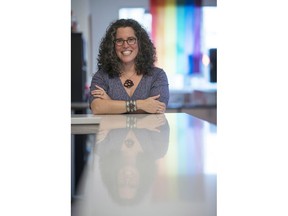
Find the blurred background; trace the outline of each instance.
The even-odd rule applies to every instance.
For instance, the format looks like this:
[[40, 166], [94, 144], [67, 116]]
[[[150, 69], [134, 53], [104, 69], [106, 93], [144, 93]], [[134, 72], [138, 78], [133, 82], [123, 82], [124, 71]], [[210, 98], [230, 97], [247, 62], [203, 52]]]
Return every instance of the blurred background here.
[[216, 124], [217, 90], [217, 4], [216, 0], [105, 0], [71, 0], [71, 94], [72, 110], [77, 112], [89, 112], [89, 110], [83, 110], [86, 106], [88, 92], [92, 76], [97, 70], [97, 59], [100, 41], [104, 34], [108, 25], [116, 19], [123, 18], [133, 18], [140, 22], [147, 30], [156, 48], [158, 60], [156, 66], [163, 68], [167, 74], [170, 88], [170, 99], [167, 112], [185, 112]]

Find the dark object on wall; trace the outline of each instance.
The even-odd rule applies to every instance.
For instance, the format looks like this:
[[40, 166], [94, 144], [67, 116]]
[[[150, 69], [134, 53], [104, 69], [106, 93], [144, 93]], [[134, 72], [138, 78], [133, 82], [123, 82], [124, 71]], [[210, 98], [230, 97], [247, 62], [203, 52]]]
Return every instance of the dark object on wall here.
[[217, 49], [215, 48], [209, 50], [210, 64], [210, 82], [213, 83], [217, 83]]
[[85, 94], [86, 74], [85, 66], [84, 53], [84, 48], [83, 44], [82, 33], [71, 33], [71, 102], [85, 102]]

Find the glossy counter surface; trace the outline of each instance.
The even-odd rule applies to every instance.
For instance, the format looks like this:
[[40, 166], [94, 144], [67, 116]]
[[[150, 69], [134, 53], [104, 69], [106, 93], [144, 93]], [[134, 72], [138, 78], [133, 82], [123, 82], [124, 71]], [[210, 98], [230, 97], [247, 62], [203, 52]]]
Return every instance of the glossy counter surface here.
[[[72, 216], [108, 216], [113, 215], [124, 216], [149, 216], [190, 216], [194, 215], [203, 216], [216, 215], [216, 140], [217, 126], [184, 113], [167, 113], [159, 115], [150, 114], [146, 115], [139, 114], [131, 115], [103, 115], [100, 124], [86, 131], [90, 134], [95, 133], [95, 140], [86, 166], [83, 173], [79, 190], [81, 197], [72, 203]], [[84, 125], [77, 125], [78, 129], [87, 127]], [[72, 124], [72, 131], [78, 132]], [[83, 130], [79, 130], [83, 134]]]

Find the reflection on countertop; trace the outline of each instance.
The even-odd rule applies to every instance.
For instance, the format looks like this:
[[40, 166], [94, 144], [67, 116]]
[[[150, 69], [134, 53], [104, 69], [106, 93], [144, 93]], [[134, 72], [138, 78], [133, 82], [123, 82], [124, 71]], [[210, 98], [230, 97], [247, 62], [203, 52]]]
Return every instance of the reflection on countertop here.
[[167, 113], [163, 114], [101, 115], [101, 121], [96, 134], [95, 143], [82, 177], [79, 189], [81, 196], [72, 206], [72, 216], [119, 215], [135, 215], [140, 216], [145, 215], [172, 215], [188, 216], [193, 215], [216, 215], [216, 163], [215, 159], [216, 135], [216, 126], [184, 113]]

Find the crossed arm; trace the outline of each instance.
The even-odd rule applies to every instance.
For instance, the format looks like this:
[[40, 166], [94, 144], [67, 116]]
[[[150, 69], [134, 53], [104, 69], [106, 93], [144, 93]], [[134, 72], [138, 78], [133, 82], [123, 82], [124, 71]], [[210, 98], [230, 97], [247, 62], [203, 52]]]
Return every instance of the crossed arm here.
[[[98, 85], [96, 90], [91, 91], [91, 94], [96, 98], [92, 101], [91, 106], [91, 110], [93, 114], [118, 114], [127, 113], [126, 102], [127, 101], [121, 100], [112, 100], [106, 92], [100, 87]], [[132, 113], [164, 113], [166, 110], [166, 104], [157, 100], [160, 96], [161, 95], [156, 95], [143, 100], [136, 100], [136, 106], [137, 110]]]

